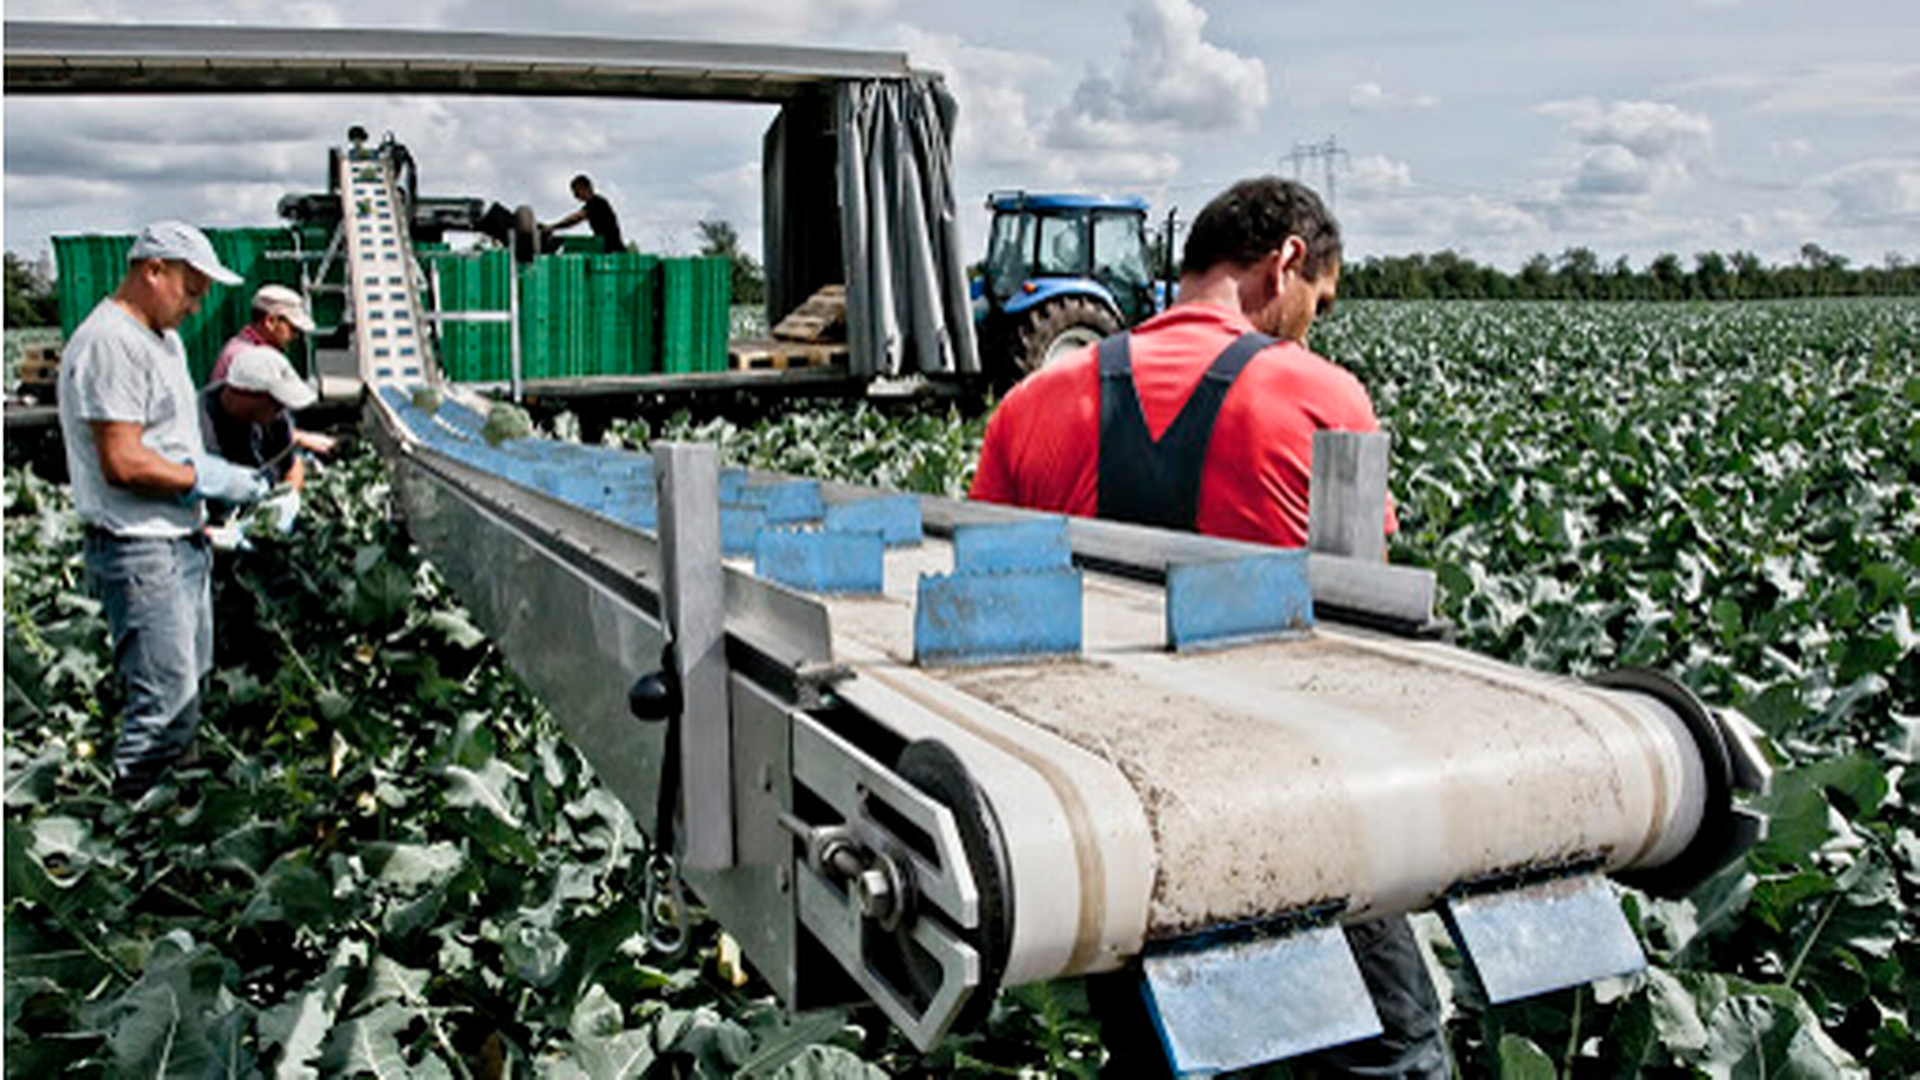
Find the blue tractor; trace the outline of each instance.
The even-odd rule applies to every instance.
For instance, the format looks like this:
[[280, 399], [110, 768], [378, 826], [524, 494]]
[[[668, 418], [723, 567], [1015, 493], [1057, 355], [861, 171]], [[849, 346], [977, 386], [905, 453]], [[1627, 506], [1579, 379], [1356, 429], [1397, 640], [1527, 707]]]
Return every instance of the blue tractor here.
[[992, 375], [1010, 382], [1073, 350], [1145, 319], [1161, 306], [1146, 229], [1147, 203], [1139, 198], [1007, 191], [990, 194], [986, 205], [994, 214], [983, 276], [973, 284], [974, 309], [984, 367]]

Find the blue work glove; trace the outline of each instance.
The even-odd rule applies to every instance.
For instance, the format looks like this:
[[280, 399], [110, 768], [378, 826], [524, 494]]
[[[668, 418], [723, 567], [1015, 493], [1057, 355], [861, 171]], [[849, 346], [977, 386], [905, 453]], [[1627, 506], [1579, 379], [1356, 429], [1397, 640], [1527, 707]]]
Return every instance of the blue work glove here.
[[234, 505], [250, 504], [266, 496], [272, 486], [261, 470], [242, 467], [213, 454], [205, 454], [190, 460], [195, 472], [194, 484], [188, 496], [189, 501], [211, 499]]

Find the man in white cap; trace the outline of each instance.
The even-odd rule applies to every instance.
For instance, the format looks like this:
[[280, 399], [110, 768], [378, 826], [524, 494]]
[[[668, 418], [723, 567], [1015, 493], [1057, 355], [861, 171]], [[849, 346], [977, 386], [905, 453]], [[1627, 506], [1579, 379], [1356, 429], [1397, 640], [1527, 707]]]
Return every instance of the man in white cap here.
[[[253, 320], [224, 345], [209, 378], [209, 385], [226, 381], [232, 361], [242, 350], [266, 345], [285, 355], [298, 337], [314, 333], [315, 323], [307, 303], [300, 293], [283, 285], [267, 284], [257, 289], [252, 302]], [[293, 437], [296, 446], [322, 455], [332, 453], [336, 440], [315, 432], [305, 432], [295, 429]]]
[[135, 238], [123, 282], [76, 329], [63, 350], [57, 397], [74, 504], [85, 526], [83, 546], [89, 582], [104, 604], [116, 669], [127, 691], [121, 733], [115, 751], [115, 792], [137, 800], [188, 750], [199, 721], [199, 681], [212, 665], [212, 625], [204, 499], [242, 505], [260, 499], [270, 488], [265, 478], [206, 450], [196, 420], [195, 396], [178, 325], [197, 310], [214, 282], [235, 285], [242, 279], [220, 263], [205, 235], [185, 222], [163, 221], [148, 226]]
[[[283, 534], [292, 530], [305, 478], [305, 463], [295, 451], [295, 431], [290, 411], [310, 406], [318, 395], [295, 371], [283, 354], [268, 346], [249, 346], [235, 355], [223, 381], [211, 383], [200, 392], [199, 413], [202, 436], [208, 449], [237, 464], [259, 469], [269, 481], [290, 489], [259, 504], [274, 509], [275, 529]], [[276, 545], [254, 546], [255, 535], [227, 527], [236, 508], [217, 503], [208, 505], [214, 543], [212, 594], [215, 618], [221, 632], [215, 646], [215, 662], [222, 667], [251, 663], [260, 653], [255, 595], [274, 596], [289, 588], [286, 554]]]
[[226, 459], [245, 466], [265, 469], [271, 481], [283, 482], [298, 489], [304, 482], [304, 465], [294, 452], [294, 429], [290, 412], [312, 405], [318, 393], [298, 375], [284, 355], [270, 346], [250, 346], [236, 354], [222, 381], [211, 382], [200, 394], [200, 423], [206, 446]]
[[314, 332], [315, 324], [304, 298], [292, 289], [282, 285], [268, 284], [257, 289], [252, 301], [252, 321], [224, 345], [209, 378], [210, 383], [224, 381], [234, 357], [245, 348], [268, 346], [284, 354], [300, 336]]

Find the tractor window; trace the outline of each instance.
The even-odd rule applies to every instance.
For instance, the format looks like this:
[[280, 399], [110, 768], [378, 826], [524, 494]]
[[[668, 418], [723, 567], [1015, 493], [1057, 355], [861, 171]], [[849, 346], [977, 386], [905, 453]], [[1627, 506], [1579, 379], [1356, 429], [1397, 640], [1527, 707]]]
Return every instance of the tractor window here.
[[1036, 271], [1038, 275], [1070, 276], [1085, 275], [1088, 270], [1085, 236], [1086, 220], [1082, 215], [1044, 217], [1039, 222], [1040, 233]]
[[1128, 285], [1150, 284], [1149, 257], [1140, 215], [1135, 214], [1099, 214], [1094, 221], [1095, 276]]
[[1150, 252], [1144, 235], [1142, 214], [1130, 212], [1096, 214], [1093, 225], [1094, 245], [1093, 276], [1112, 293], [1128, 323], [1139, 321], [1152, 313], [1152, 277]]
[[1033, 218], [1028, 214], [1017, 212], [1002, 212], [995, 215], [992, 226], [986, 270], [987, 291], [1003, 301], [1012, 294], [1029, 275], [1033, 240]]

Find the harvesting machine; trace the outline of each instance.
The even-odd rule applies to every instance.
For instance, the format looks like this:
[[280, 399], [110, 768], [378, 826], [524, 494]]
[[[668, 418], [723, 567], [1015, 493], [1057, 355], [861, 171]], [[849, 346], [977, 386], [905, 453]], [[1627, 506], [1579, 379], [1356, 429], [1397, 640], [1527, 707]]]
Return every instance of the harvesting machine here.
[[721, 468], [711, 447], [662, 444], [650, 456], [539, 438], [487, 439], [488, 403], [444, 382], [422, 335], [418, 283], [391, 159], [341, 154], [338, 187], [366, 420], [386, 454], [412, 535], [654, 844], [643, 908], [658, 948], [682, 938], [689, 893], [737, 940], [751, 968], [793, 1009], [870, 1001], [922, 1049], [982, 1017], [1001, 988], [1103, 972], [1133, 984], [1175, 1072], [1208, 1074], [1368, 1037], [1380, 1024], [1340, 924], [1437, 908], [1490, 1001], [1501, 1002], [1636, 969], [1646, 962], [1614, 892], [1616, 880], [1668, 895], [1685, 891], [1751, 844], [1761, 827], [1735, 793], [1765, 786], [1767, 768], [1737, 714], [1706, 708], [1675, 681], [1635, 670], [1584, 682], [1536, 673], [1455, 649], [1437, 636], [1432, 575], [1380, 559], [1385, 448], [1360, 435], [1331, 439], [1316, 451], [1312, 549], [1289, 551], [1145, 528]]
[[[533, 438], [488, 444], [485, 404], [437, 384], [428, 357], [382, 351], [375, 336], [363, 340], [370, 418], [387, 450], [413, 534], [656, 846], [644, 905], [662, 947], [681, 934], [682, 883], [739, 943], [751, 968], [794, 1009], [870, 1000], [920, 1048], [981, 1019], [1000, 988], [1108, 971], [1135, 982], [1175, 1071], [1200, 1074], [1283, 1058], [1377, 1033], [1379, 1023], [1341, 923], [1436, 907], [1495, 1003], [1633, 970], [1645, 963], [1609, 877], [1667, 894], [1685, 891], [1752, 842], [1759, 828], [1734, 793], [1764, 785], [1765, 766], [1736, 716], [1707, 709], [1676, 682], [1642, 671], [1581, 683], [1493, 662], [1435, 640], [1432, 576], [1379, 560], [1384, 462], [1368, 442], [1320, 446], [1314, 551], [1294, 551], [720, 468], [711, 447], [664, 445], [648, 456]], [[355, 292], [401, 300], [380, 248], [354, 248]], [[392, 192], [353, 180], [376, 214]], [[365, 300], [363, 333], [377, 334], [379, 300]]]

